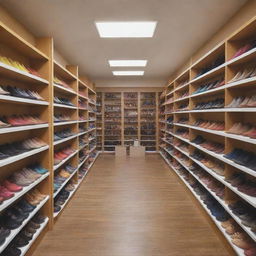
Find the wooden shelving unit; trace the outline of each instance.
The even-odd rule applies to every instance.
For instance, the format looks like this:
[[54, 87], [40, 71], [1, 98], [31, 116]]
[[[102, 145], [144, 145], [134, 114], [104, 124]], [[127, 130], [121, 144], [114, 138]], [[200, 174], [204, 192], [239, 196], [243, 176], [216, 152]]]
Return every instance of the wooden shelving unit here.
[[102, 116], [99, 114], [99, 121], [97, 125], [98, 134], [102, 134], [102, 140], [98, 139], [98, 145], [102, 145], [102, 152], [114, 152], [116, 145], [133, 145], [134, 141], [138, 140], [141, 145], [145, 146], [147, 152], [157, 152], [158, 148], [158, 108], [157, 110], [158, 102], [158, 92], [132, 92], [127, 90], [122, 92], [100, 92], [102, 91], [97, 92], [98, 98], [102, 100], [101, 107]]
[[[32, 218], [35, 214], [39, 213], [46, 217], [45, 221], [40, 227], [29, 244], [22, 248], [22, 255], [30, 255], [46, 231], [53, 228], [54, 223], [65, 209], [65, 207], [74, 194], [93, 164], [98, 155], [96, 148], [96, 93], [90, 83], [78, 74], [78, 66], [62, 64], [55, 59], [54, 43], [52, 38], [35, 38], [34, 45], [28, 42], [0, 22], [1, 30], [0, 45], [1, 43], [0, 60], [1, 87], [7, 85], [18, 90], [28, 90], [38, 93], [42, 99], [28, 98], [6, 95], [0, 95], [0, 107], [6, 118], [19, 116], [24, 117], [29, 115], [38, 117], [42, 122], [36, 124], [16, 125], [0, 128], [0, 137], [1, 145], [20, 142], [36, 137], [45, 143], [43, 146], [0, 159], [1, 180], [3, 181], [25, 168], [34, 164], [38, 164], [48, 171], [42, 176], [2, 203], [0, 209], [1, 215], [13, 207], [29, 193], [35, 189], [46, 195], [45, 199], [35, 208], [18, 228], [13, 230], [0, 248], [0, 254], [12, 243], [19, 233]], [[67, 165], [71, 165], [75, 170], [54, 193], [54, 179]], [[54, 206], [58, 197], [69, 184], [74, 184], [74, 188], [60, 210], [54, 212]], [[75, 150], [60, 162], [55, 163], [56, 152], [60, 151], [69, 146]], [[57, 135], [65, 131], [69, 131], [70, 135], [56, 139]], [[13, 145], [13, 151], [17, 145]]]
[[97, 92], [96, 109], [97, 107], [96, 118], [96, 123], [97, 145], [97, 150], [101, 152], [102, 151], [104, 146], [103, 141], [104, 141], [103, 134], [104, 125], [103, 114], [103, 108], [102, 104], [103, 100], [102, 97], [103, 97], [101, 92], [99, 92], [98, 94]]
[[[243, 233], [256, 244], [256, 235], [229, 207], [230, 202], [240, 201], [246, 206], [249, 214], [256, 214], [256, 197], [248, 192], [242, 190], [236, 185], [230, 182], [231, 177], [242, 176], [243, 182], [256, 186], [256, 180], [255, 165], [246, 166], [250, 158], [245, 164], [226, 157], [237, 148], [251, 153], [256, 160], [256, 138], [244, 135], [237, 134], [242, 124], [250, 125], [249, 130], [256, 126], [256, 111], [255, 104], [250, 106], [243, 100], [247, 97], [256, 96], [255, 86], [256, 72], [255, 58], [256, 46], [234, 58], [234, 54], [242, 47], [255, 39], [256, 20], [254, 19], [209, 52], [167, 85], [159, 98], [159, 141], [160, 153], [170, 167], [182, 180], [210, 216], [234, 250], [239, 255], [244, 255], [244, 251], [232, 243], [232, 239], [225, 231], [218, 221], [207, 208], [202, 199], [192, 187], [202, 188], [205, 194], [211, 195], [216, 204], [236, 223], [238, 231]], [[238, 96], [242, 98], [243, 104], [230, 105]], [[236, 123], [240, 123], [240, 127], [235, 132], [229, 131]], [[213, 187], [207, 185], [206, 178], [216, 185]], [[244, 71], [247, 67], [252, 69], [250, 75]], [[242, 76], [238, 79], [234, 79], [240, 71]], [[216, 152], [216, 144], [220, 150]], [[218, 193], [214, 188], [219, 187]], [[208, 146], [214, 143], [215, 147]]]

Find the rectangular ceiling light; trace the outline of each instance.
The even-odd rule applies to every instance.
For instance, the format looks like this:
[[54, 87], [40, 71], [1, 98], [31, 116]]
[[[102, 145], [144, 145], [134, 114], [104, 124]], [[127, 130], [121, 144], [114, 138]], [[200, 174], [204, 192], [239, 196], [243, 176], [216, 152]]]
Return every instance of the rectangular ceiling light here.
[[142, 76], [144, 75], [144, 71], [112, 71], [113, 75], [116, 76]]
[[149, 21], [151, 22], [96, 22], [96, 26], [100, 37], [105, 38], [148, 38], [153, 37], [157, 22], [153, 21]]
[[145, 67], [147, 64], [147, 60], [109, 60], [109, 65], [112, 67]]

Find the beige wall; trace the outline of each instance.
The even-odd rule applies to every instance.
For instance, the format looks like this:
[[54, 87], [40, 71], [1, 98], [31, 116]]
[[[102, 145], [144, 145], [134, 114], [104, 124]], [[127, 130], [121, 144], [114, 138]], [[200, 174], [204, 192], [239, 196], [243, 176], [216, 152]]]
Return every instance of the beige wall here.
[[226, 39], [237, 30], [250, 20], [256, 16], [256, 0], [250, 0], [223, 26], [206, 44], [205, 44], [196, 52], [192, 55], [190, 59], [185, 63], [176, 71], [172, 74], [169, 80], [170, 81], [174, 80], [177, 76], [185, 70], [192, 64], [196, 62], [199, 59], [211, 49]]

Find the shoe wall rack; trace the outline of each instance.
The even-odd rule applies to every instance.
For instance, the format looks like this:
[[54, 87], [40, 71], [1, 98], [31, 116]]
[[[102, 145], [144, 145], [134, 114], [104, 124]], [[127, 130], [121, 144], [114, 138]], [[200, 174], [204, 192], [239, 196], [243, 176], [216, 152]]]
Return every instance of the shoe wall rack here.
[[256, 55], [256, 19], [253, 19], [226, 40], [210, 51], [170, 83], [166, 87], [159, 100], [159, 137], [160, 153], [171, 169], [178, 175], [209, 215], [238, 255], [251, 255], [249, 250], [255, 250], [256, 244], [256, 116], [256, 67], [255, 63]]
[[[33, 251], [35, 246], [47, 230], [52, 229], [57, 220], [85, 177], [98, 155], [96, 148], [96, 93], [91, 85], [80, 73], [77, 66], [60, 64], [57, 57], [52, 38], [35, 38], [34, 44], [25, 40], [18, 34], [7, 27], [4, 23], [0, 22], [0, 104], [1, 113], [0, 132], [0, 165], [1, 179], [0, 194], [1, 228], [0, 255], [14, 255], [10, 252], [18, 251], [21, 255], [30, 255]], [[28, 238], [24, 239], [28, 225], [36, 225], [37, 231]], [[35, 215], [40, 224], [33, 223]]]
[[145, 146], [147, 152], [156, 152], [158, 149], [158, 126], [158, 93], [153, 88], [150, 92], [150, 87], [148, 91], [144, 91], [143, 90], [137, 92], [131, 89], [124, 91], [112, 91], [110, 90], [102, 92], [97, 92], [98, 101], [97, 124], [98, 142], [97, 146], [99, 150], [106, 153], [110, 153], [115, 151], [115, 145], [132, 145], [136, 139], [139, 141], [140, 145]]

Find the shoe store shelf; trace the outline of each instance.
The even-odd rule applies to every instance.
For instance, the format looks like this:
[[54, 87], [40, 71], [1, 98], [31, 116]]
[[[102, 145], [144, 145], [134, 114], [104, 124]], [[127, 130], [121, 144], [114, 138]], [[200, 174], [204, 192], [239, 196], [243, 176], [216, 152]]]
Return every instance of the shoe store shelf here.
[[54, 69], [56, 72], [57, 73], [64, 79], [69, 81], [70, 80], [77, 80], [77, 77], [67, 69], [61, 64], [58, 61], [54, 60]]
[[226, 62], [226, 65], [237, 64], [235, 65], [243, 63], [248, 61], [248, 59], [252, 59], [253, 57], [255, 60], [256, 54], [256, 48], [254, 48], [242, 54], [241, 55]]
[[95, 119], [90, 119], [87, 121], [91, 122], [95, 122], [97, 120]]
[[218, 93], [222, 91], [224, 91], [225, 87], [226, 88], [228, 87], [226, 85], [213, 89], [198, 93], [190, 95], [190, 96], [187, 97], [192, 98], [198, 97], [204, 95], [208, 95], [214, 93], [218, 92], [216, 93]]
[[49, 146], [47, 146], [49, 145], [45, 146], [25, 152], [21, 154], [13, 156], [10, 157], [2, 160], [0, 160], [0, 167], [6, 166], [7, 165], [18, 161], [31, 156], [47, 150], [48, 148], [49, 150]]
[[221, 136], [238, 140], [246, 142], [253, 144], [256, 144], [256, 139], [252, 139], [252, 138], [240, 135], [233, 134], [221, 131], [213, 130], [202, 128], [195, 126], [182, 124], [176, 123], [174, 123], [174, 125], [183, 127], [190, 128], [192, 129], [201, 131], [214, 134]]
[[185, 100], [187, 100], [191, 97], [189, 96], [185, 96], [187, 97], [179, 98], [177, 99], [172, 102], [173, 103], [179, 102]]
[[177, 111], [171, 113], [173, 114], [188, 113], [213, 113], [217, 112], [215, 113], [222, 112], [256, 112], [256, 108], [221, 108], [217, 109], [211, 109], [195, 110], [181, 111]]
[[8, 200], [5, 200], [0, 206], [0, 212], [1, 212], [16, 201], [21, 197], [32, 189], [37, 185], [40, 183], [49, 176], [49, 172], [43, 175], [34, 182], [28, 186], [24, 187], [23, 188], [21, 191], [15, 193], [13, 197]]
[[89, 121], [90, 120], [79, 120], [81, 121], [77, 121], [77, 123], [85, 123]]
[[78, 137], [79, 137], [88, 133], [88, 131], [85, 131], [80, 133], [79, 132]]
[[255, 177], [256, 177], [256, 172], [251, 169], [244, 166], [240, 165], [236, 163], [231, 160], [228, 159], [221, 154], [217, 154], [204, 148], [181, 137], [169, 132], [169, 134], [171, 134], [175, 137], [186, 142], [191, 145], [204, 152], [220, 160], [221, 161], [226, 163], [242, 171]]
[[76, 191], [78, 187], [78, 185], [75, 185], [75, 186], [74, 190], [70, 192], [69, 196], [65, 202], [61, 207], [60, 211], [54, 213], [54, 218], [56, 218], [62, 211], [70, 200]]
[[12, 127], [0, 128], [0, 134], [2, 134], [16, 132], [28, 130], [32, 130], [45, 128], [49, 127], [49, 124], [36, 124], [34, 125], [30, 125], [16, 126]]
[[48, 201], [49, 197], [48, 195], [46, 198], [39, 203], [33, 211], [29, 214], [28, 218], [24, 220], [21, 226], [16, 229], [12, 230], [11, 231], [10, 235], [8, 236], [3, 244], [3, 245], [0, 246], [0, 253], [3, 252], [3, 251], [8, 245], [16, 236], [23, 228], [36, 214], [45, 204]]
[[79, 152], [78, 151], [77, 149], [75, 152], [71, 154], [66, 158], [58, 164], [56, 165], [54, 165], [54, 171], [58, 169], [60, 167]]
[[60, 188], [53, 194], [53, 198], [55, 198], [63, 188], [72, 178], [77, 172], [79, 168], [77, 168], [66, 180], [62, 183]]
[[[234, 214], [233, 213], [225, 202], [224, 200], [219, 197], [204, 184], [195, 174], [183, 165], [183, 167], [187, 169], [192, 176], [210, 193], [222, 206], [232, 217], [243, 230], [255, 241], [256, 241], [256, 234], [247, 227], [244, 225], [243, 225], [241, 220]], [[226, 183], [228, 182], [224, 182], [224, 184]], [[256, 200], [255, 201], [256, 203]], [[255, 207], [255, 204], [254, 205]]]
[[79, 107], [78, 108], [79, 110], [88, 111], [88, 109], [87, 108]]
[[78, 97], [88, 100], [88, 97], [84, 96], [80, 94], [78, 94]]
[[76, 95], [76, 92], [70, 89], [64, 87], [60, 85], [54, 83], [54, 89], [56, 89], [56, 90], [61, 92], [64, 93], [72, 94]]
[[79, 135], [75, 134], [77, 135], [73, 135], [69, 137], [59, 140], [58, 140], [53, 143], [54, 147], [56, 145], [58, 145], [65, 142], [75, 138]]
[[89, 152], [89, 154], [95, 150], [96, 148], [96, 146], [94, 146]]
[[72, 124], [76, 124], [78, 122], [76, 121], [64, 121], [62, 122], [56, 122], [55, 121], [54, 126], [60, 126]]
[[185, 152], [183, 151], [179, 148], [175, 146], [172, 146], [188, 157], [194, 162], [206, 171], [217, 180], [219, 181], [235, 193], [246, 201], [254, 207], [256, 207], [256, 198], [245, 194], [241, 192], [226, 181], [225, 181], [224, 177], [218, 174], [211, 169], [207, 167], [199, 161], [195, 159]]
[[12, 78], [21, 82], [23, 82], [35, 84], [41, 84], [48, 85], [49, 83], [48, 81], [44, 79], [26, 72], [20, 70], [16, 68], [5, 64], [1, 62], [0, 63], [0, 73], [3, 77], [4, 74], [4, 76]]
[[98, 138], [96, 137], [92, 137], [94, 138], [89, 138], [88, 141], [90, 142]]
[[75, 106], [71, 106], [63, 104], [60, 104], [54, 103], [54, 107], [62, 108], [71, 109], [77, 109], [77, 107]]
[[222, 224], [214, 218], [211, 213], [205, 205], [197, 194], [196, 194], [188, 183], [178, 172], [169, 162], [164, 156], [160, 151], [160, 153], [161, 155], [169, 166], [177, 175], [183, 182], [191, 192], [194, 196], [199, 202], [203, 208], [214, 222], [216, 225], [220, 230], [230, 244], [237, 254], [239, 256], [244, 256], [244, 251], [233, 244], [230, 236], [226, 233], [224, 228], [220, 225]]
[[99, 153], [98, 151], [94, 159], [90, 165], [88, 167], [88, 171], [89, 171], [91, 167], [92, 167], [99, 155]]
[[91, 167], [92, 167], [99, 155], [99, 152], [98, 152], [93, 161], [88, 167], [87, 171], [85, 173], [81, 179], [79, 179], [78, 184], [79, 187], [80, 185], [81, 184], [88, 173]]
[[6, 95], [0, 95], [0, 101], [7, 102], [15, 103], [20, 104], [32, 104], [45, 106], [49, 105], [49, 103], [45, 101], [30, 99], [17, 97]]
[[220, 65], [215, 68], [214, 68], [207, 72], [202, 75], [201, 75], [198, 77], [197, 77], [190, 81], [190, 83], [194, 83], [203, 80], [201, 79], [211, 78], [213, 76], [220, 74], [222, 72], [224, 72], [226, 64], [227, 63], [224, 63]]
[[88, 143], [84, 144], [83, 146], [79, 147], [79, 151], [80, 151], [85, 148], [85, 147], [89, 145]]
[[95, 128], [91, 128], [93, 129], [88, 130], [88, 132], [91, 132], [97, 129]]
[[32, 240], [30, 241], [29, 242], [26, 246], [19, 248], [21, 251], [21, 252], [20, 256], [25, 256], [27, 252], [30, 248], [32, 245], [36, 240], [47, 225], [49, 221], [49, 218], [46, 218], [44, 222], [41, 225], [40, 223], [40, 228], [36, 230], [36, 232], [33, 236]]
[[80, 169], [80, 168], [89, 158], [89, 153], [82, 161], [78, 166], [78, 169]]

